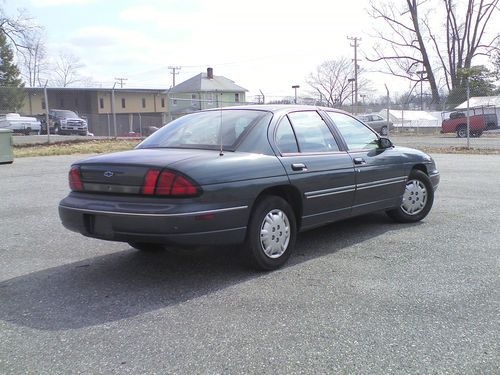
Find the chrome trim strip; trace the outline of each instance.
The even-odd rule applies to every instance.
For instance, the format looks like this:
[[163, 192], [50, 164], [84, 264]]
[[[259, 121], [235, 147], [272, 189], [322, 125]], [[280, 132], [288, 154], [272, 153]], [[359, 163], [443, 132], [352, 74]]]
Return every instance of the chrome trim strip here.
[[313, 191], [304, 193], [306, 199], [321, 197], [325, 196], [338, 194], [355, 191], [355, 185], [347, 185], [349, 186], [345, 186], [334, 188], [321, 190], [317, 191]]
[[374, 181], [357, 185], [357, 190], [360, 190], [372, 188], [384, 186], [397, 183], [401, 183], [406, 181], [407, 177], [406, 176], [404, 177], [399, 177], [388, 179]]
[[124, 215], [128, 216], [149, 217], [169, 217], [192, 216], [208, 214], [226, 212], [238, 210], [247, 209], [249, 206], [242, 206], [211, 210], [191, 212], [182, 213], [166, 214], [156, 214], [152, 213], [148, 214], [136, 213], [124, 212], [106, 211], [86, 209], [71, 207], [63, 205], [58, 205], [60, 207], [71, 210], [89, 213], [101, 214], [112, 215]]

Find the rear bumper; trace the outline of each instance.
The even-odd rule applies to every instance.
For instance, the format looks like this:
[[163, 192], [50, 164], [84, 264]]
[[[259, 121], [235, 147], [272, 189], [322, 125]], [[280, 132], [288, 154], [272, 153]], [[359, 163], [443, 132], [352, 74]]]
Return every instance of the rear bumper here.
[[91, 209], [67, 206], [63, 200], [59, 206], [59, 215], [64, 226], [68, 229], [82, 234], [86, 236], [110, 241], [131, 242], [144, 242], [183, 245], [221, 245], [243, 243], [245, 238], [248, 210], [248, 206], [228, 207], [208, 210], [177, 213], [165, 213], [129, 212]]

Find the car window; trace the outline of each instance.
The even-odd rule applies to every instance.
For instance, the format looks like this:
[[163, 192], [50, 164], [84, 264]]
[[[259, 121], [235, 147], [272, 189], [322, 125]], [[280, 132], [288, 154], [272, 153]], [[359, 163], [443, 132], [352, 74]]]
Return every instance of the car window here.
[[268, 113], [262, 111], [246, 110], [225, 110], [223, 111], [213, 111], [201, 112], [184, 116], [166, 125], [149, 137], [138, 146], [138, 148], [166, 147], [177, 148], [187, 148], [218, 149], [222, 145], [224, 149], [230, 150], [234, 150], [235, 147], [254, 125], [265, 118], [268, 118]]
[[378, 115], [374, 115], [373, 118], [374, 121], [378, 121], [383, 120], [385, 119], [383, 118], [382, 117]]
[[342, 113], [332, 112], [326, 112], [335, 124], [345, 140], [347, 145], [350, 150], [363, 149], [373, 149], [378, 147], [378, 138], [376, 134], [359, 121], [350, 116]]
[[294, 132], [290, 123], [289, 119], [285, 116], [280, 122], [277, 129], [276, 134], [276, 144], [278, 148], [282, 154], [287, 153], [294, 153], [298, 152], [298, 147]]
[[338, 146], [329, 128], [316, 111], [303, 111], [301, 112], [293, 112], [288, 115], [294, 130], [298, 143], [300, 152], [330, 152], [339, 150]]

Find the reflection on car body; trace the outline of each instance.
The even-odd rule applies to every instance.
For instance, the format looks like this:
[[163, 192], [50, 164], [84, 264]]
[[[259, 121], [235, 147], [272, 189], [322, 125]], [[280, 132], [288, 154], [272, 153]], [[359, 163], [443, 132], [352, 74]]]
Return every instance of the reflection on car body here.
[[434, 194], [439, 182], [439, 173], [431, 157], [420, 151], [396, 146], [347, 113], [329, 108], [304, 106], [260, 105], [201, 111], [178, 119], [164, 126], [142, 142], [134, 150], [92, 157], [73, 164], [69, 174], [71, 192], [59, 205], [60, 216], [64, 227], [90, 237], [126, 242], [139, 250], [154, 250], [169, 244], [194, 245], [244, 244], [244, 254], [257, 268], [271, 270], [284, 264], [292, 252], [298, 232], [357, 215], [384, 209], [397, 222], [414, 222], [423, 219], [431, 209]]
[[390, 121], [377, 114], [365, 114], [357, 116], [357, 117], [366, 124], [370, 126], [370, 127], [381, 135], [388, 135], [390, 130], [394, 129], [393, 123]]

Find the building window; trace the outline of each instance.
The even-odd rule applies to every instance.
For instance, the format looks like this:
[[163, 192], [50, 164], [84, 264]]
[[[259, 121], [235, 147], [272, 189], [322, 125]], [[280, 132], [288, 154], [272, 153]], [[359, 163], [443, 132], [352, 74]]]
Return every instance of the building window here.
[[99, 98], [99, 106], [102, 110], [104, 107], [104, 100], [101, 96], [101, 98]]
[[79, 107], [78, 98], [75, 98], [74, 103], [75, 103], [75, 107], [78, 108]]
[[64, 108], [64, 100], [62, 97], [60, 100], [60, 107], [63, 108]]
[[239, 102], [240, 100], [240, 98], [239, 93], [235, 93], [235, 102]]
[[46, 104], [44, 99], [41, 99], [41, 107], [42, 109], [46, 109]]
[[197, 104], [196, 98], [196, 94], [192, 94], [191, 97], [191, 105], [194, 106]]
[[173, 99], [173, 105], [177, 105], [177, 99]]
[[126, 108], [126, 103], [125, 98], [122, 98], [121, 101], [121, 106], [122, 108]]
[[146, 99], [144, 98], [142, 98], [142, 108], [146, 108]]
[[161, 98], [161, 107], [164, 108], [165, 106], [165, 98]]

